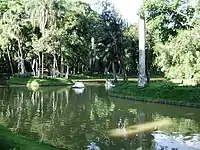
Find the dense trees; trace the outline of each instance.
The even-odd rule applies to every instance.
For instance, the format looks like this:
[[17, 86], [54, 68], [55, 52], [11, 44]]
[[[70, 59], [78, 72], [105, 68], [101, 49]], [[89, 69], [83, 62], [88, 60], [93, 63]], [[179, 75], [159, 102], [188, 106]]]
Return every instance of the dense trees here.
[[[102, 8], [100, 14], [91, 9], [90, 5], [80, 1], [58, 0], [34, 0], [34, 1], [20, 0], [14, 1], [0, 0], [0, 72], [14, 73], [19, 72], [23, 74], [30, 71], [34, 75], [40, 77], [47, 75], [64, 77], [65, 72], [67, 78], [69, 73], [113, 73], [114, 80], [117, 81], [117, 74], [121, 74], [125, 81], [128, 75], [138, 75], [139, 53], [139, 28], [138, 24], [127, 24], [122, 18], [114, 6], [106, 1], [101, 1], [100, 6]], [[147, 68], [146, 73], [155, 74], [161, 70], [168, 78], [173, 78], [192, 79], [199, 80], [199, 48], [198, 44], [199, 20], [199, 1], [196, 2], [183, 0], [168, 1], [156, 0], [147, 0], [143, 2], [141, 12], [146, 18], [145, 22], [146, 24], [146, 64]]]
[[[96, 72], [100, 73], [104, 73], [107, 67], [107, 71], [112, 72], [116, 81], [117, 78], [117, 72], [123, 73], [124, 79], [126, 78], [126, 71], [124, 58], [125, 54], [122, 45], [123, 39], [123, 35], [126, 25], [112, 5], [106, 1], [101, 3], [103, 8], [102, 14], [99, 14], [90, 8], [88, 4], [78, 1], [69, 1], [61, 0], [57, 1], [53, 0], [50, 1], [42, 0], [33, 1], [19, 0], [17, 1], [3, 1], [0, 3], [1, 7], [1, 22], [0, 27], [2, 32], [0, 33], [1, 39], [1, 44], [0, 42], [2, 67], [1, 72], [9, 72], [13, 73], [20, 72], [23, 74], [26, 72], [33, 72], [33, 75], [41, 77], [46, 73], [55, 77], [59, 75], [62, 77], [64, 72], [69, 73], [69, 68], [71, 73], [92, 73]], [[7, 64], [10, 64], [8, 68]]]
[[147, 24], [148, 32], [153, 35], [153, 49], [156, 56], [156, 64], [165, 74], [165, 76], [171, 79], [190, 79], [199, 80], [200, 70], [200, 62], [198, 41], [199, 35], [199, 0], [193, 1], [180, 0], [170, 1], [153, 0], [151, 1], [145, 1], [143, 9], [147, 16]]

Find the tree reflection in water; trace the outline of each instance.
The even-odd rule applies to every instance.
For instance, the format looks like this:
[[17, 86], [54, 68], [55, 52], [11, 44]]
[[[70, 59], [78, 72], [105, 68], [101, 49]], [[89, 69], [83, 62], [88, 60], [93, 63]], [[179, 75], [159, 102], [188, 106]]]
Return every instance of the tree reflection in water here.
[[[132, 137], [120, 138], [109, 137], [106, 133], [106, 131], [113, 128], [117, 128], [117, 123], [121, 117], [125, 126], [129, 126], [137, 124], [142, 124], [146, 122], [159, 120], [168, 117], [173, 119], [173, 125], [166, 128], [159, 129], [165, 134], [170, 135], [175, 134], [179, 136], [182, 135], [183, 137], [195, 135], [200, 131], [200, 121], [195, 118], [194, 115], [180, 116], [176, 116], [178, 113], [183, 114], [181, 109], [175, 107], [173, 108], [165, 108], [166, 106], [161, 109], [161, 107], [154, 104], [151, 105], [143, 103], [141, 104], [130, 101], [116, 99], [108, 97], [107, 93], [105, 90], [104, 86], [86, 86], [83, 93], [80, 95], [76, 95], [74, 91], [72, 91], [71, 87], [46, 87], [33, 90], [28, 89], [25, 87], [10, 87], [0, 88], [1, 101], [0, 102], [0, 123], [6, 126], [12, 130], [45, 142], [61, 148], [64, 148], [69, 150], [80, 149], [87, 149], [87, 147], [91, 142], [95, 142], [102, 150], [131, 149], [155, 149], [156, 145], [154, 138], [154, 131], [139, 133]], [[197, 114], [196, 109], [193, 113], [193, 109], [184, 109], [184, 114], [188, 113]], [[166, 109], [170, 111], [165, 111]]]

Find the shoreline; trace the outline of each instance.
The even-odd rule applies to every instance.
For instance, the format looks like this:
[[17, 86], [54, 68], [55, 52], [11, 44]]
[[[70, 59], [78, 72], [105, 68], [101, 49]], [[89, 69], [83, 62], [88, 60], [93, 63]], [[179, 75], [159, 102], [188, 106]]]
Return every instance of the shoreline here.
[[[73, 85], [76, 81], [83, 82], [106, 82], [106, 78], [89, 78], [91, 79], [84, 78], [80, 79], [80, 78], [75, 79], [75, 78], [70, 79], [62, 78], [36, 78], [32, 77], [28, 78], [18, 77], [13, 77], [7, 80], [6, 79], [6, 84], [12, 86], [33, 86], [37, 87], [42, 86], [62, 86]], [[164, 78], [158, 78], [152, 78], [151, 81], [153, 82], [157, 81], [161, 81], [165, 79]], [[128, 78], [128, 82], [137, 82], [138, 80], [138, 78]], [[123, 79], [118, 79], [119, 83], [123, 82]]]
[[130, 96], [125, 96], [124, 92], [123, 94], [121, 93], [115, 92], [111, 91], [113, 92], [109, 92], [108, 95], [110, 97], [118, 98], [126, 100], [130, 100], [138, 102], [144, 102], [151, 103], [160, 104], [169, 105], [176, 106], [185, 107], [196, 108], [200, 108], [200, 104], [196, 103], [186, 102], [188, 103], [186, 103], [182, 101], [170, 101], [158, 99], [157, 100], [153, 100], [142, 98], [138, 98], [128, 95]]
[[63, 78], [48, 78], [44, 79], [38, 78], [24, 78], [14, 77], [12, 78], [11, 78], [6, 81], [7, 85], [12, 86], [22, 86], [33, 87], [37, 87], [54, 86], [65, 86], [72, 85], [73, 83], [73, 81], [69, 79]]
[[172, 105], [176, 106], [187, 107], [200, 108], [200, 86], [184, 86], [180, 84], [175, 84], [171, 82], [165, 81], [161, 81], [163, 82], [157, 81], [159, 82], [153, 82], [149, 83], [147, 87], [143, 88], [139, 88], [136, 83], [131, 83], [131, 82], [119, 84], [108, 92], [109, 97], [114, 97], [124, 99], [136, 101], [154, 103]]

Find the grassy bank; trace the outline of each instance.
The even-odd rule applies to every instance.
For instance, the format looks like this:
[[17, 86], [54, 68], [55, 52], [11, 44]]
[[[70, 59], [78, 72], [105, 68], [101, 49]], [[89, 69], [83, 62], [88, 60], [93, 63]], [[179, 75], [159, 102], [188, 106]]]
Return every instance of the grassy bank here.
[[58, 148], [56, 148], [50, 145], [40, 142], [34, 140], [30, 138], [20, 135], [16, 133], [14, 133], [10, 131], [4, 127], [0, 125], [0, 149], [3, 150], [58, 150]]
[[118, 98], [132, 99], [140, 101], [146, 101], [150, 102], [159, 103], [169, 104], [183, 106], [196, 107], [200, 107], [200, 86], [180, 86], [179, 84], [169, 83], [171, 82], [166, 82], [162, 81], [164, 82], [151, 82], [147, 87], [143, 88], [139, 88], [137, 87], [137, 83], [132, 83], [118, 84], [110, 93], [109, 92], [110, 96], [120, 97]]
[[48, 78], [44, 79], [36, 78], [31, 77], [31, 78], [14, 77], [13, 77], [8, 80], [7, 81], [8, 84], [22, 85], [33, 86], [56, 86], [67, 85], [72, 84], [72, 81], [68, 79], [62, 78]]
[[93, 75], [85, 74], [70, 74], [69, 77], [71, 79], [112, 79], [113, 77], [113, 75], [111, 74], [107, 75], [101, 74], [91, 74]]
[[[113, 79], [113, 75], [111, 74], [103, 75], [105, 74], [91, 74], [93, 75], [87, 74], [70, 74], [69, 77], [71, 79], [76, 79], [74, 80], [81, 79], [85, 80], [89, 79], [87, 80], [92, 79], [90, 80], [95, 79], [102, 80], [109, 79]], [[158, 75], [151, 75], [151, 80], [152, 78], [157, 79], [162, 78], [163, 80], [164, 76]], [[133, 75], [131, 76], [127, 76], [129, 80], [130, 79], [137, 79], [138, 77], [137, 75]], [[121, 81], [123, 78], [123, 76], [119, 75], [121, 76], [118, 76]]]
[[[39, 87], [40, 86], [58, 86], [67, 85], [74, 84], [72, 83], [77, 81], [88, 82], [105, 82], [107, 77], [108, 79], [110, 77], [108, 77], [109, 76], [100, 78], [102, 76], [89, 76], [87, 79], [85, 76], [73, 75], [74, 76], [69, 79], [63, 78], [46, 78], [42, 79], [31, 77], [30, 78], [24, 77], [13, 77], [8, 80], [7, 81], [8, 84], [17, 85], [23, 85]], [[162, 77], [158, 77], [156, 78], [151, 78], [151, 81], [160, 81], [164, 79]], [[128, 80], [133, 82], [137, 82], [138, 78], [130, 77], [128, 77]], [[121, 78], [117, 80], [119, 81], [123, 81], [123, 79]]]

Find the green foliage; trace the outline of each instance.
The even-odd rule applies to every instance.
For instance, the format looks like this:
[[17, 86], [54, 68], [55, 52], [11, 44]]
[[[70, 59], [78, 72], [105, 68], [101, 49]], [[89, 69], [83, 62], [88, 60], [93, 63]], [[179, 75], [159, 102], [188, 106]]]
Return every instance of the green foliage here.
[[[97, 72], [103, 74], [108, 68], [108, 72], [114, 72], [125, 75], [126, 70], [132, 72], [133, 69], [135, 74], [137, 69], [138, 49], [137, 26], [135, 25], [129, 27], [112, 4], [106, 1], [100, 2], [99, 4], [103, 11], [100, 14], [93, 10], [91, 8], [88, 4], [78, 1], [57, 0], [44, 1], [46, 0], [3, 1], [0, 6], [2, 17], [0, 21], [0, 40], [1, 58], [0, 62], [4, 62], [1, 70], [8, 72], [13, 67], [14, 72], [27, 71], [34, 72], [34, 75], [42, 76], [41, 75], [42, 68], [45, 68], [52, 76], [52, 70], [56, 70], [60, 72], [64, 67], [63, 71], [66, 72], [66, 66], [70, 66], [70, 73], [88, 73], [92, 74]], [[115, 64], [114, 71], [111, 66], [111, 62]], [[93, 37], [94, 42], [90, 41]], [[21, 69], [23, 65], [25, 69]]]
[[189, 79], [200, 80], [199, 76], [200, 72], [199, 67], [200, 69], [200, 46], [199, 42], [200, 38], [199, 34], [200, 30], [198, 25], [193, 28], [194, 29], [180, 31], [177, 37], [175, 38], [171, 38], [170, 41], [163, 44], [160, 43], [155, 45], [155, 50], [157, 54], [157, 63], [158, 65], [168, 78], [176, 79]]
[[139, 39], [138, 34], [139, 36], [138, 25], [136, 24], [134, 24], [129, 26], [124, 30], [123, 34], [124, 34], [123, 42], [123, 46], [125, 53], [125, 58], [126, 68], [128, 72], [135, 72], [135, 74], [138, 70], [137, 67], [139, 56]]
[[[53, 75], [53, 70], [59, 72], [67, 72], [67, 65], [69, 69], [69, 73], [78, 74], [89, 74], [110, 72], [126, 75], [126, 71], [131, 75], [137, 75], [138, 71], [138, 59], [139, 55], [138, 50], [138, 24], [129, 25], [123, 20], [113, 4], [103, 0], [99, 4], [102, 11], [99, 13], [91, 9], [90, 5], [81, 1], [53, 0], [48, 1], [44, 0], [36, 0], [10, 1], [0, 0], [0, 54], [1, 72], [26, 72], [34, 72], [34, 74], [39, 76], [42, 69], [48, 70], [48, 74]], [[160, 68], [168, 78], [181, 78], [198, 80], [200, 75], [199, 70], [199, 61], [198, 24], [199, 3], [195, 7], [179, 0], [174, 1], [150, 0], [146, 0], [143, 5], [142, 13], [146, 15], [147, 27], [146, 37], [147, 61], [148, 71], [152, 74], [158, 73]], [[196, 39], [191, 35], [196, 35]], [[156, 65], [153, 63], [156, 59]]]
[[198, 25], [198, 21], [199, 3], [196, 3], [195, 5], [185, 1], [178, 0], [174, 1], [150, 0], [146, 0], [143, 4], [142, 10], [146, 16], [147, 24], [147, 32], [149, 32], [150, 44], [148, 44], [149, 49], [155, 53], [152, 56], [148, 55], [148, 60], [155, 61], [155, 65], [160, 69], [164, 73], [167, 78], [172, 79], [190, 79], [199, 80], [199, 70], [200, 66], [199, 61], [199, 45], [198, 41], [199, 39], [198, 31], [199, 33]]
[[184, 2], [180, 0], [173, 1], [165, 0], [167, 1], [159, 0], [146, 0], [143, 5], [143, 11], [145, 12], [146, 16], [148, 30], [152, 33], [156, 40], [164, 43], [168, 40], [170, 36], [175, 36], [178, 34], [178, 30], [181, 29], [186, 29], [190, 27], [191, 27], [190, 19], [191, 19], [194, 14], [194, 9], [191, 5], [184, 4]]

